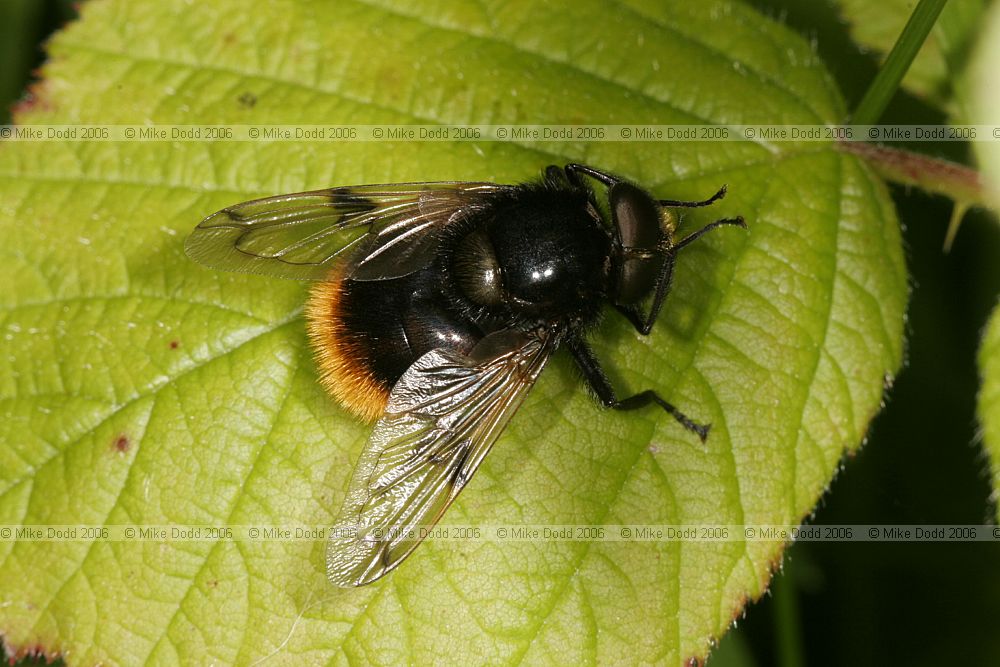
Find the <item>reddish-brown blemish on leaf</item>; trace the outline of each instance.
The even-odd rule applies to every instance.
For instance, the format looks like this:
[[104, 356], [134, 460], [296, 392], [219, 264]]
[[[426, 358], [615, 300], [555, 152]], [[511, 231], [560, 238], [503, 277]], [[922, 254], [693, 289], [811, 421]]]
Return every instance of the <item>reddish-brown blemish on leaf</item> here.
[[179, 341], [175, 340], [171, 340], [169, 344], [170, 349], [174, 350], [178, 349], [179, 345]]
[[126, 453], [129, 449], [131, 445], [129, 438], [124, 434], [120, 434], [115, 440], [113, 444], [115, 450], [121, 453]]

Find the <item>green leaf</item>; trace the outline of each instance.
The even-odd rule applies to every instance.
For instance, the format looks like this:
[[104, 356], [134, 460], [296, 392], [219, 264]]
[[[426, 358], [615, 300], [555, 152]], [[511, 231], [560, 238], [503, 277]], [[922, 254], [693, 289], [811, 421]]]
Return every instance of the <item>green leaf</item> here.
[[[978, 358], [981, 382], [978, 406], [978, 415], [982, 431], [983, 442], [990, 458], [994, 490], [1000, 489], [1000, 307], [996, 307], [986, 327]], [[971, 105], [973, 122], [1000, 124], [1000, 92], [996, 85], [996, 73], [1000, 64], [1000, 6], [996, 6], [988, 13], [970, 73], [972, 101]], [[982, 171], [984, 186], [994, 194], [994, 201], [1000, 201], [1000, 143], [984, 141], [975, 143], [974, 148]]]
[[[971, 48], [978, 33], [982, 16], [988, 4], [987, 0], [949, 0], [942, 11], [940, 17], [903, 80], [904, 87], [930, 104], [943, 109], [958, 117], [962, 117], [962, 99], [956, 99], [956, 81], [965, 69]], [[916, 5], [915, 0], [885, 0], [881, 2], [870, 2], [866, 0], [836, 0], [856, 42], [884, 56], [891, 50]]]
[[978, 405], [978, 414], [981, 426], [984, 445], [990, 457], [993, 485], [995, 491], [1000, 488], [1000, 307], [994, 309], [986, 329], [979, 353], [979, 364], [982, 384], [980, 389]]
[[[996, 74], [1000, 65], [1000, 8], [994, 7], [983, 20], [983, 27], [973, 59], [965, 78], [968, 82], [970, 115], [972, 123], [989, 124], [1000, 124], [1000, 89], [996, 84]], [[993, 194], [993, 202], [1000, 202], [1000, 144], [996, 141], [979, 141], [972, 144], [973, 149], [981, 170], [985, 189]]]
[[[901, 359], [906, 280], [898, 223], [884, 186], [863, 164], [823, 143], [540, 143], [212, 143], [8, 143], [0, 146], [0, 285], [0, 444], [0, 524], [324, 524], [335, 515], [369, 427], [351, 419], [318, 388], [301, 316], [306, 290], [297, 283], [204, 270], [183, 256], [183, 238], [205, 214], [253, 196], [350, 183], [453, 179], [518, 182], [549, 164], [580, 160], [628, 176], [666, 198], [700, 198], [729, 183], [726, 200], [684, 218], [682, 233], [722, 216], [744, 214], [751, 229], [719, 231], [683, 252], [665, 314], [647, 339], [610, 313], [594, 338], [618, 385], [631, 391], [651, 387], [714, 428], [705, 446], [663, 414], [605, 412], [587, 395], [568, 359], [559, 354], [445, 521], [478, 524], [784, 524], [807, 517], [848, 451], [857, 448]], [[249, 6], [232, 0], [184, 5], [98, 0], [84, 5], [82, 20], [53, 40], [42, 101], [18, 122], [295, 123], [835, 123], [846, 110], [825, 71], [803, 39], [740, 4], [669, 2], [655, 10], [635, 0], [608, 11], [604, 3], [316, 3], [281, 0]], [[750, 598], [761, 596], [782, 555], [782, 543], [730, 542], [428, 542], [391, 576], [360, 590], [333, 589], [325, 580], [322, 542], [0, 542], [0, 631], [14, 648], [37, 645], [67, 653], [73, 663], [119, 662], [250, 663], [270, 655], [292, 662], [678, 663], [705, 654]]]

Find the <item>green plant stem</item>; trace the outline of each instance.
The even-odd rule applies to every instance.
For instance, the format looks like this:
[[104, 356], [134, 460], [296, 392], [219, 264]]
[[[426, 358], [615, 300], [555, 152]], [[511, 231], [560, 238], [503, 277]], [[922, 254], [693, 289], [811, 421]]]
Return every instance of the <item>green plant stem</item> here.
[[842, 142], [837, 144], [839, 150], [862, 157], [884, 179], [904, 185], [918, 187], [924, 191], [950, 197], [955, 203], [944, 244], [944, 251], [950, 250], [962, 218], [969, 208], [975, 206], [1000, 210], [1000, 197], [984, 186], [980, 173], [970, 167], [949, 161], [901, 149], [860, 142]]
[[775, 578], [773, 586], [777, 664], [783, 667], [804, 667], [804, 662], [798, 604], [794, 583], [788, 562], [780, 576]]
[[946, 196], [958, 202], [985, 207], [996, 207], [997, 203], [983, 183], [979, 172], [967, 166], [950, 161], [902, 149], [861, 142], [841, 142], [836, 144], [839, 150], [859, 156], [868, 162], [884, 179], [905, 185], [918, 187], [925, 191]]
[[920, 0], [899, 37], [876, 76], [857, 107], [851, 119], [853, 124], [876, 124], [898, 87], [901, 81], [934, 25], [947, 0]]

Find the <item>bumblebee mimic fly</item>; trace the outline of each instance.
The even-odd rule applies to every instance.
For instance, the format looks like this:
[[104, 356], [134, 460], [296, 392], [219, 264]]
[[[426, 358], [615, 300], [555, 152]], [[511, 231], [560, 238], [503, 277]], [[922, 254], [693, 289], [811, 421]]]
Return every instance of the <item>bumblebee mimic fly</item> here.
[[[189, 257], [211, 268], [315, 281], [307, 309], [307, 325], [324, 387], [355, 415], [377, 421], [354, 472], [345, 501], [331, 535], [327, 551], [328, 578], [341, 587], [371, 583], [397, 566], [420, 542], [418, 529], [433, 525], [462, 490], [525, 397], [554, 351], [564, 345], [599, 401], [606, 407], [627, 410], [656, 404], [704, 442], [710, 426], [692, 420], [650, 389], [620, 400], [585, 338], [607, 301], [642, 334], [649, 334], [669, 291], [678, 252], [710, 230], [727, 225], [746, 227], [741, 217], [720, 219], [676, 241], [673, 207], [704, 207], [725, 196], [725, 186], [705, 201], [658, 200], [635, 184], [588, 166], [548, 166], [539, 182], [511, 185], [482, 182], [431, 182], [341, 187], [264, 198], [227, 207], [203, 220], [185, 242]], [[605, 193], [607, 214], [601, 212], [594, 185]]]

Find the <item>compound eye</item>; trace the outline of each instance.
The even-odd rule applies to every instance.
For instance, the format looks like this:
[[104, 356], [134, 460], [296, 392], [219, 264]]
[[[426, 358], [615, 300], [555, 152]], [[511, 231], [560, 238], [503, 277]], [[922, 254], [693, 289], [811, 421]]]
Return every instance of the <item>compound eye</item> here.
[[[620, 255], [615, 258], [615, 301], [620, 304], [632, 304], [641, 301], [654, 287], [664, 259], [658, 248], [663, 232], [661, 225], [661, 208], [646, 191], [625, 182], [615, 183], [609, 193], [616, 233], [621, 246]], [[628, 255], [634, 252], [646, 252], [647, 256]]]
[[621, 182], [614, 185], [609, 193], [617, 233], [623, 246], [627, 248], [655, 248], [659, 242], [661, 234], [661, 208], [647, 192], [626, 182]]
[[482, 230], [477, 230], [464, 237], [460, 242], [453, 256], [453, 271], [457, 285], [473, 302], [483, 305], [497, 305], [503, 302], [503, 290], [501, 282], [501, 271], [491, 241]]

